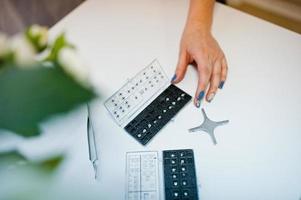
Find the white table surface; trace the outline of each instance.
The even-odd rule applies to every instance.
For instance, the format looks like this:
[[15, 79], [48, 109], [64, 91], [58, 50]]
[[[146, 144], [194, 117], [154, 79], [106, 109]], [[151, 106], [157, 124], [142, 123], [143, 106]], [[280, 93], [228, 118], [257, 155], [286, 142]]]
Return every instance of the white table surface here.
[[[297, 34], [225, 6], [219, 4], [215, 6], [213, 33], [227, 56], [229, 67], [229, 76], [224, 88], [216, 97], [211, 104], [206, 103], [202, 104], [211, 118], [217, 120], [229, 119], [231, 123], [216, 130], [217, 146], [213, 145], [208, 135], [200, 133], [188, 133], [187, 129], [199, 125], [202, 120], [201, 110], [194, 107], [192, 102], [180, 112], [175, 119], [156, 135], [146, 147], [142, 146], [114, 122], [103, 106], [103, 101], [123, 85], [125, 81], [157, 57], [168, 76], [172, 77], [177, 60], [179, 41], [187, 13], [188, 1], [178, 0], [157, 0], [153, 1], [129, 0], [89, 0], [80, 6], [52, 28], [52, 36], [65, 29], [69, 38], [77, 45], [87, 62], [93, 83], [103, 98], [93, 104], [92, 116], [99, 149], [101, 178], [96, 183], [93, 179], [93, 170], [88, 158], [86, 131], [86, 109], [82, 108], [61, 119], [55, 119], [44, 125], [44, 137], [23, 143], [18, 147], [29, 154], [41, 154], [56, 151], [67, 151], [67, 157], [47, 195], [54, 199], [59, 198], [120, 200], [125, 198], [125, 155], [127, 151], [153, 150], [161, 152], [165, 149], [193, 148], [195, 156], [200, 197], [204, 200], [252, 199], [273, 200], [299, 200], [301, 196], [301, 85], [301, 36]], [[196, 88], [197, 72], [190, 66], [184, 80], [178, 86], [193, 96]], [[161, 179], [161, 189], [163, 184]]]

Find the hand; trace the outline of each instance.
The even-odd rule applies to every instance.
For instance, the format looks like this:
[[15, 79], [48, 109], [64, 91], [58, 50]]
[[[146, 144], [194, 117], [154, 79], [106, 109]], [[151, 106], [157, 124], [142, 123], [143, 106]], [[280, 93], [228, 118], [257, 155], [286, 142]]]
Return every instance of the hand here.
[[[213, 37], [210, 32], [202, 31], [201, 28], [196, 25], [191, 25], [186, 27], [182, 36], [180, 47], [179, 59], [174, 77], [172, 79], [172, 83], [177, 83], [181, 81], [184, 77], [186, 71], [189, 64], [194, 63], [197, 65], [198, 75], [198, 85], [195, 96], [194, 101], [195, 106], [199, 108], [201, 102], [206, 94], [206, 100], [211, 103], [218, 89], [222, 89], [227, 76], [228, 69], [226, 59], [224, 54], [217, 42]], [[209, 87], [208, 92], [207, 89], [208, 85]]]

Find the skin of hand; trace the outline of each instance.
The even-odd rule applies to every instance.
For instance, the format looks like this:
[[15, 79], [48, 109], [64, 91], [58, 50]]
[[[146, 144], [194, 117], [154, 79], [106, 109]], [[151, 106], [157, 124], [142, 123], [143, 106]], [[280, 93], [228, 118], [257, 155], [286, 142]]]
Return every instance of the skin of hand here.
[[[179, 58], [174, 77], [172, 79], [172, 83], [179, 83], [184, 77], [189, 64], [195, 63], [198, 71], [198, 86], [195, 94], [194, 103], [198, 108], [204, 97], [208, 102], [212, 101], [218, 89], [222, 89], [227, 77], [228, 68], [226, 59], [224, 54], [217, 42], [212, 35], [210, 31], [211, 28], [212, 16], [214, 1], [210, 0], [198, 1], [200, 0], [191, 0], [189, 13], [187, 21], [180, 44]], [[206, 10], [206, 12], [199, 12]]]

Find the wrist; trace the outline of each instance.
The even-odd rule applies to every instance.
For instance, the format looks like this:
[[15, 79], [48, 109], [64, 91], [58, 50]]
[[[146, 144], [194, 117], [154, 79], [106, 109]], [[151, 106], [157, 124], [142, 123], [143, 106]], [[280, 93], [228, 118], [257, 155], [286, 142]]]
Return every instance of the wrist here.
[[213, 12], [214, 4], [215, 0], [190, 0], [190, 5], [186, 23], [186, 28], [189, 29], [193, 30], [197, 30], [199, 34], [206, 35], [211, 35], [212, 16]]
[[191, 20], [187, 21], [185, 28], [185, 31], [191, 32], [189, 31], [198, 32], [198, 34], [199, 34], [203, 36], [211, 36], [211, 27], [206, 25], [207, 24], [202, 23], [198, 20]]

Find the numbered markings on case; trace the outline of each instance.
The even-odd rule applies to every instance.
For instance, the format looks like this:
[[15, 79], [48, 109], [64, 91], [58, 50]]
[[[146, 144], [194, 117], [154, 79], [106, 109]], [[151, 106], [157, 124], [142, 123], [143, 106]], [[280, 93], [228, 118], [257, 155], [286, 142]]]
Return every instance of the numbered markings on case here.
[[125, 130], [131, 135], [139, 142], [143, 145], [146, 145], [165, 125], [191, 100], [191, 96], [186, 93], [174, 85], [171, 85], [166, 89], [154, 100], [140, 113], [130, 122], [125, 126]]
[[198, 200], [198, 196], [196, 176], [194, 158], [193, 150], [189, 149], [183, 150], [173, 150], [163, 151], [164, 178], [165, 200]]
[[162, 88], [167, 83], [168, 79], [157, 60], [154, 60], [150, 65], [145, 68], [134, 77], [120, 89], [108, 99], [105, 101], [105, 106], [116, 122], [120, 125], [127, 123], [131, 114], [138, 110], [140, 106], [141, 106], [146, 102]]
[[159, 182], [158, 159], [158, 152], [153, 152], [147, 151], [149, 152], [127, 152], [126, 157], [126, 200], [159, 200]]

